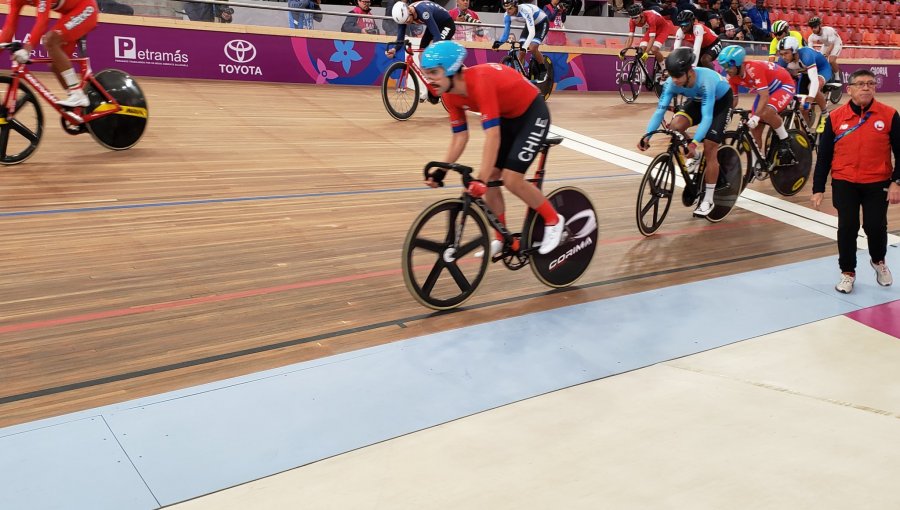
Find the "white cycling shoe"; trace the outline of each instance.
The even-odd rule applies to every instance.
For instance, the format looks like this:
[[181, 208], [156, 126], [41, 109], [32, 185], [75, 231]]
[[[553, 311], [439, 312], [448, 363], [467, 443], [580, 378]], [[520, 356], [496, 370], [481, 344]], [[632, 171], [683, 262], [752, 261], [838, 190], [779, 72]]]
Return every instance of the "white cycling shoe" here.
[[560, 214], [558, 214], [558, 222], [554, 225], [545, 225], [543, 238], [540, 245], [538, 252], [542, 255], [548, 254], [558, 247], [561, 241], [563, 232], [565, 228], [565, 218]]
[[60, 106], [72, 108], [77, 107], [87, 107], [89, 104], [89, 100], [87, 96], [81, 88], [77, 88], [73, 89], [69, 89], [67, 98], [56, 102]]
[[[492, 258], [496, 255], [502, 250], [503, 246], [503, 241], [497, 239], [493, 239], [490, 244], [490, 257]], [[479, 258], [484, 257], [484, 250], [480, 250], [474, 253], [474, 257]]]

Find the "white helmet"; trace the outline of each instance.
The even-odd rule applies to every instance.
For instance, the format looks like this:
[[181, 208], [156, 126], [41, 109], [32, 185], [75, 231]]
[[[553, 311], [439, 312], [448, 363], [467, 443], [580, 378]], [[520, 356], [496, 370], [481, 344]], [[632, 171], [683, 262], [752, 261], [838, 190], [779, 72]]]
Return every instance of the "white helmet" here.
[[791, 36], [787, 36], [782, 39], [777, 45], [778, 51], [789, 50], [796, 53], [799, 48], [799, 41], [795, 37]]
[[408, 8], [409, 6], [405, 3], [399, 1], [393, 5], [392, 10], [392, 17], [395, 22], [399, 24], [405, 24], [409, 21], [410, 15]]

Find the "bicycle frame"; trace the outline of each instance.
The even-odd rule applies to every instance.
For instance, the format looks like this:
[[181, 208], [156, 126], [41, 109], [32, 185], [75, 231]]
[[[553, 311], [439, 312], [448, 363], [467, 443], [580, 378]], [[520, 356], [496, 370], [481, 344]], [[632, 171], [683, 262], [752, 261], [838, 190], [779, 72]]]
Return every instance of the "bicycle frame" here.
[[419, 80], [430, 94], [437, 96], [437, 90], [426, 80], [424, 73], [421, 69], [415, 62], [414, 53], [420, 53], [424, 50], [414, 50], [411, 41], [407, 40], [405, 44], [405, 54], [406, 52], [405, 62], [407, 66], [406, 70], [401, 75], [400, 80], [398, 80], [398, 87], [405, 89], [410, 70], [412, 70], [413, 74], [418, 77]]
[[693, 173], [689, 173], [686, 168], [683, 153], [687, 148], [688, 143], [682, 134], [679, 132], [668, 129], [661, 129], [648, 133], [645, 137], [651, 136], [655, 134], [664, 134], [670, 136], [671, 139], [667, 151], [672, 157], [671, 159], [675, 161], [685, 183], [685, 187], [695, 193], [702, 191], [700, 177], [704, 175], [706, 163], [706, 154], [701, 154], [701, 159], [697, 171]]
[[[13, 61], [11, 72], [12, 83], [7, 90], [3, 103], [8, 116], [14, 116], [16, 109], [16, 99], [20, 81], [24, 81], [32, 86], [35, 91], [63, 117], [76, 125], [84, 124], [98, 118], [104, 117], [122, 111], [122, 107], [100, 84], [95, 78], [91, 70], [88, 56], [81, 58], [71, 58], [72, 62], [78, 63], [81, 70], [81, 78], [80, 87], [90, 83], [104, 98], [106, 103], [92, 112], [80, 115], [74, 111], [58, 105], [56, 96], [51, 92], [34, 76], [27, 69], [27, 65]], [[31, 59], [30, 64], [50, 64], [52, 59], [46, 58]]]

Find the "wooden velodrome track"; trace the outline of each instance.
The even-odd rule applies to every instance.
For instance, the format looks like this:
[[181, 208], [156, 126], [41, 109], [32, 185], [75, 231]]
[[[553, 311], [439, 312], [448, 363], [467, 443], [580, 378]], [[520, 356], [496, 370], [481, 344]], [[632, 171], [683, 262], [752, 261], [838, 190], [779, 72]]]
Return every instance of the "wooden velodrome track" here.
[[[45, 138], [33, 159], [0, 172], [0, 220], [3, 236], [0, 288], [0, 427], [143, 396], [474, 323], [837, 253], [832, 240], [740, 209], [719, 225], [693, 219], [677, 198], [659, 235], [645, 239], [635, 230], [634, 209], [639, 174], [561, 146], [550, 153], [547, 190], [562, 185], [552, 179], [571, 179], [593, 199], [599, 218], [602, 242], [590, 269], [574, 289], [550, 293], [527, 269], [516, 273], [494, 264], [477, 294], [456, 313], [432, 314], [409, 297], [400, 272], [401, 247], [409, 225], [424, 207], [459, 190], [420, 188], [422, 164], [444, 156], [450, 131], [442, 108], [424, 104], [408, 123], [393, 122], [384, 111], [377, 88], [140, 79], [152, 110], [147, 135], [134, 149], [109, 152], [88, 138], [64, 135], [47, 107]], [[614, 94], [557, 93], [550, 101], [554, 124], [630, 150], [643, 130], [653, 105], [648, 97], [628, 107]], [[462, 162], [478, 161], [482, 136], [473, 119], [472, 139]], [[512, 225], [521, 220], [523, 208], [507, 194]], [[648, 317], [664, 335], [667, 316]], [[769, 182], [751, 188], [774, 196]], [[806, 204], [808, 188], [790, 201]], [[896, 226], [900, 213], [892, 207], [889, 221]], [[879, 98], [898, 107], [898, 96]]]

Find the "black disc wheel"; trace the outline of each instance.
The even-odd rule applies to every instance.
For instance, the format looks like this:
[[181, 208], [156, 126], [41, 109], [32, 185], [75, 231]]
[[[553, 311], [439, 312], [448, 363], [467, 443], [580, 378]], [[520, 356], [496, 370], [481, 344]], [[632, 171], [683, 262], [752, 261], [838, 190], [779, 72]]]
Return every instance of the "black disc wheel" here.
[[[141, 138], [145, 131], [149, 116], [146, 98], [135, 80], [129, 74], [113, 69], [106, 69], [96, 74], [94, 78], [101, 86], [120, 105], [120, 111], [95, 119], [87, 123], [87, 130], [98, 143], [111, 150], [124, 150], [133, 147]], [[92, 82], [84, 88], [90, 102], [89, 111], [95, 114], [115, 108]]]
[[408, 70], [406, 62], [394, 62], [388, 67], [383, 76], [381, 91], [383, 103], [390, 116], [397, 120], [407, 120], [413, 115], [419, 103], [420, 85], [418, 79]]
[[636, 218], [638, 228], [642, 235], [649, 236], [656, 232], [663, 222], [669, 210], [674, 193], [675, 183], [675, 170], [670, 153], [661, 153], [653, 159], [643, 177], [638, 194], [636, 208]]
[[752, 148], [751, 141], [741, 138], [737, 131], [728, 131], [724, 133], [722, 145], [726, 145], [734, 148], [737, 152], [741, 160], [744, 171], [742, 178], [742, 191], [750, 183], [754, 175], [752, 167]]
[[538, 88], [545, 100], [549, 99], [553, 89], [554, 80], [553, 65], [549, 57], [544, 56], [544, 63], [545, 73], [541, 76], [537, 69], [536, 58], [532, 56], [529, 67], [529, 78]]
[[793, 165], [779, 166], [776, 161], [775, 167], [771, 174], [771, 181], [774, 189], [782, 196], [792, 196], [797, 194], [804, 186], [808, 180], [812, 166], [812, 157], [811, 144], [806, 135], [796, 130], [789, 130], [788, 132], [795, 161]]
[[437, 310], [445, 310], [459, 306], [472, 296], [486, 273], [490, 257], [474, 257], [475, 252], [490, 253], [491, 236], [486, 219], [479, 208], [470, 205], [463, 215], [464, 202], [461, 197], [437, 202], [420, 214], [411, 227], [405, 241], [403, 251], [403, 274], [406, 285], [413, 297], [424, 306]]
[[[599, 233], [596, 212], [590, 200], [581, 190], [571, 187], [565, 187], [554, 190], [546, 197], [565, 221], [565, 231], [559, 245], [550, 253], [542, 255], [535, 248], [529, 255], [531, 268], [538, 280], [550, 287], [559, 288], [571, 285], [581, 277], [590, 265], [597, 245]], [[532, 212], [529, 216], [526, 233], [526, 246], [538, 248], [543, 238], [544, 222], [541, 216]]]
[[[43, 117], [41, 108], [34, 94], [21, 80], [17, 87], [15, 103], [15, 111], [11, 113], [4, 108], [0, 108], [0, 163], [7, 165], [13, 165], [23, 162], [33, 155], [41, 140], [43, 129]], [[0, 76], [0, 83], [5, 84], [7, 88], [11, 86], [13, 80], [7, 76]]]
[[644, 80], [643, 73], [641, 70], [641, 66], [637, 64], [636, 60], [633, 59], [625, 61], [623, 65], [622, 69], [617, 78], [619, 94], [625, 103], [630, 104], [634, 103], [641, 92], [641, 88]]
[[732, 211], [743, 188], [743, 180], [741, 158], [738, 152], [734, 147], [727, 145], [721, 145], [716, 156], [720, 167], [714, 195], [714, 207], [706, 217], [707, 220], [714, 223], [722, 220]]
[[839, 85], [831, 89], [826, 95], [829, 101], [833, 104], [837, 104], [841, 101], [843, 94], [843, 85]]

